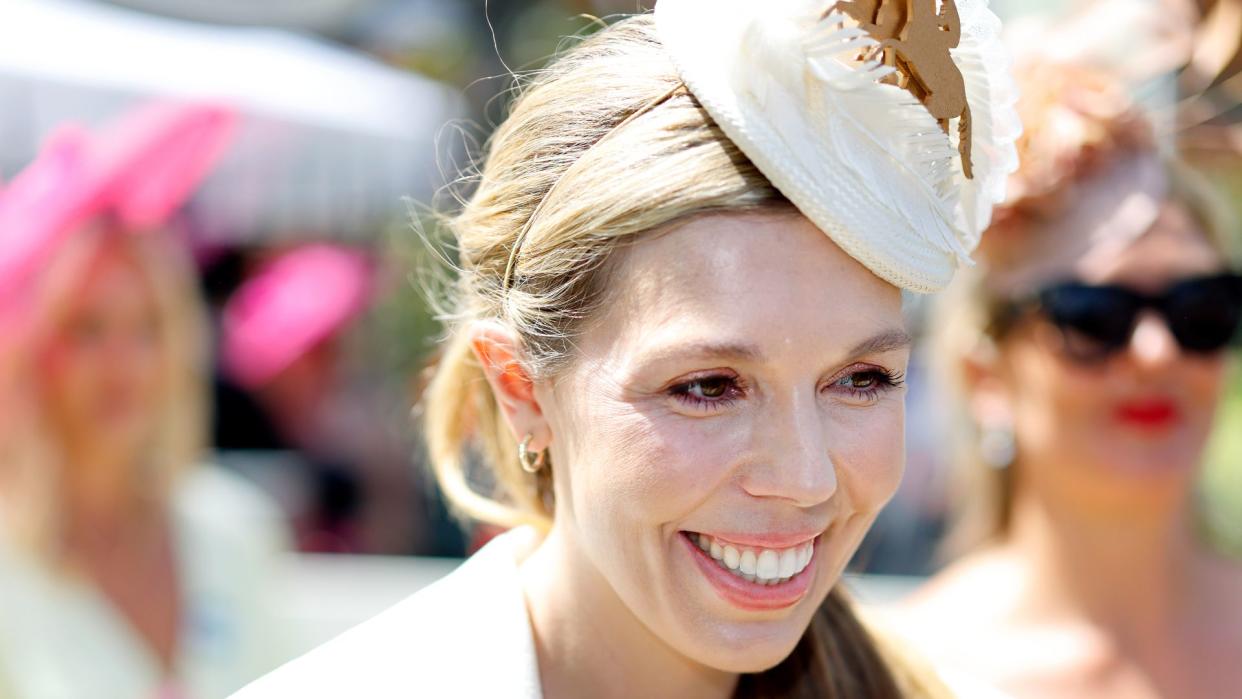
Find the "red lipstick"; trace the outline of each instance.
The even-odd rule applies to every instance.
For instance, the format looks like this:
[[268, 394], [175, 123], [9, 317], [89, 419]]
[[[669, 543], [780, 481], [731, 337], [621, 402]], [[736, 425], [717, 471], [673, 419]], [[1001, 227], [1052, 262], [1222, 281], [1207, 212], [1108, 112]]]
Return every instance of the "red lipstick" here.
[[1171, 426], [1180, 419], [1180, 412], [1173, 401], [1161, 398], [1153, 398], [1127, 401], [1120, 404], [1115, 411], [1116, 419], [1125, 424], [1146, 429], [1159, 429]]

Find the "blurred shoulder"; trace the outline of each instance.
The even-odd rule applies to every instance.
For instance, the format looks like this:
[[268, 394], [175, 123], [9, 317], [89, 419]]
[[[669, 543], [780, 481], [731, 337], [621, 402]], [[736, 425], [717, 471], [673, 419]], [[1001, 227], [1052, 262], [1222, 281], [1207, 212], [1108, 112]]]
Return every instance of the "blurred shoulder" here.
[[277, 503], [255, 484], [243, 477], [225, 469], [211, 464], [206, 464], [194, 467], [183, 475], [174, 492], [173, 502], [178, 514], [202, 524], [225, 528], [249, 530], [256, 526], [281, 526], [284, 518]]
[[914, 642], [899, 622], [895, 622], [890, 608], [863, 605], [857, 609], [860, 618], [892, 668], [899, 685], [903, 687], [907, 697], [954, 697], [960, 699], [1007, 699], [1011, 696], [998, 689], [994, 678], [980, 676], [974, 666], [955, 664], [951, 656], [936, 652], [937, 648]]
[[949, 690], [952, 696], [958, 699], [1014, 699], [1011, 695], [968, 674], [963, 673], [955, 669], [942, 667], [937, 670], [939, 676]]
[[1011, 615], [1019, 603], [1019, 598], [1027, 572], [1019, 559], [1005, 551], [996, 549], [967, 555], [933, 576], [898, 603], [884, 609], [884, 614], [895, 627], [906, 635], [933, 634], [941, 639], [957, 632], [972, 635]]
[[1020, 603], [1025, 573], [1022, 565], [1006, 552], [998, 549], [969, 554], [945, 568], [897, 603], [870, 610], [889, 633], [900, 642], [928, 659], [937, 669], [956, 697], [998, 696], [992, 687], [1003, 686], [1012, 669], [1015, 631], [1012, 621]]

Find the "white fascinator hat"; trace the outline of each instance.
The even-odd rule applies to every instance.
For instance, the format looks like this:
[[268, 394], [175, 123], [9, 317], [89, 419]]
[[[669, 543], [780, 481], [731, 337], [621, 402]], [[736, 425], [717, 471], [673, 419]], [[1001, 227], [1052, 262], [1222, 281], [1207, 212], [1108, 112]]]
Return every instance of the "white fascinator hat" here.
[[659, 0], [654, 10], [658, 31], [685, 84], [725, 133], [755, 165], [798, 209], [844, 250], [878, 276], [905, 290], [927, 293], [945, 288], [959, 264], [969, 264], [969, 256], [990, 220], [993, 205], [1003, 200], [1006, 177], [1018, 167], [1014, 142], [1021, 132], [1009, 59], [1000, 41], [1000, 22], [983, 0]]

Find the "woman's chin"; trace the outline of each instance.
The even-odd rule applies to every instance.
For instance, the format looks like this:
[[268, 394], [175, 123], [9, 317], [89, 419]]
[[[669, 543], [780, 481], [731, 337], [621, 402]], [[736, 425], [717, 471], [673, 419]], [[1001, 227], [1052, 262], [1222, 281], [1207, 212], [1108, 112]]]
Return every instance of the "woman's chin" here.
[[1141, 492], [1146, 489], [1164, 489], [1179, 483], [1189, 484], [1199, 471], [1201, 449], [1189, 448], [1183, 445], [1175, 445], [1170, 448], [1153, 447], [1145, 451], [1136, 448], [1128, 449], [1114, 449], [1110, 452], [1099, 451], [1101, 458], [1097, 460], [1096, 472], [1100, 480], [1110, 482], [1114, 487]]
[[804, 633], [804, 629], [796, 633], [789, 633], [790, 638], [775, 639], [771, 638], [760, 642], [724, 643], [712, 649], [709, 657], [701, 659], [701, 663], [724, 672], [744, 674], [763, 672], [777, 666], [793, 652]]
[[730, 673], [755, 673], [767, 670], [781, 663], [792, 653], [810, 625], [810, 620], [795, 612], [789, 618], [778, 620], [720, 621], [692, 630], [690, 637], [692, 646], [682, 649], [686, 656], [707, 667]]

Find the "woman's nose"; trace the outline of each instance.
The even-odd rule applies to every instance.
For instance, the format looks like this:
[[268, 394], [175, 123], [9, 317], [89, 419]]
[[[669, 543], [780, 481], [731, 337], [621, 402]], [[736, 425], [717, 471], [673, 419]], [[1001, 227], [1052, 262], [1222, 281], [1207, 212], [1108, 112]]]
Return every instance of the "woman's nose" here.
[[767, 429], [757, 431], [757, 435], [765, 442], [757, 452], [764, 456], [748, 469], [742, 484], [747, 493], [756, 497], [777, 498], [790, 501], [801, 507], [812, 507], [827, 501], [835, 494], [838, 486], [836, 467], [831, 456], [831, 447], [827, 428], [822, 411], [812, 391], [812, 396], [802, 396], [788, 400], [784, 409], [775, 410], [767, 419]]
[[1179, 353], [1179, 346], [1167, 324], [1158, 314], [1149, 311], [1140, 315], [1130, 341], [1128, 350], [1131, 357], [1141, 368], [1160, 368], [1175, 360]]

